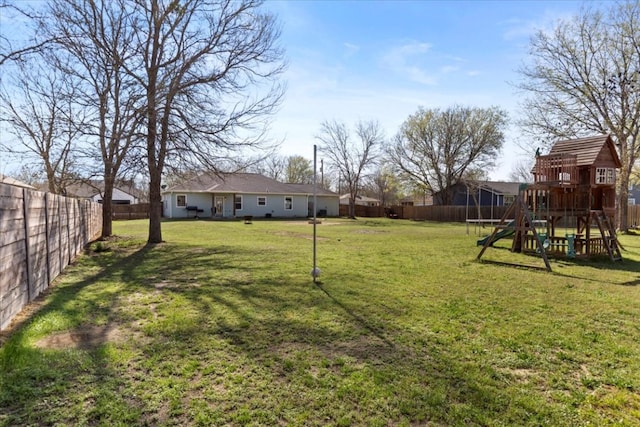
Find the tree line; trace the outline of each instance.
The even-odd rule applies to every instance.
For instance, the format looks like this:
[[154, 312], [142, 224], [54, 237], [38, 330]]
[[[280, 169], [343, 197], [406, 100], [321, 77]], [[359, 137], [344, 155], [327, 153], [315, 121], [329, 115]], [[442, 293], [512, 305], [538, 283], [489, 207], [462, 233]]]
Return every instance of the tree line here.
[[[268, 119], [277, 109], [285, 92], [281, 77], [287, 63], [284, 50], [279, 44], [280, 26], [276, 16], [264, 11], [259, 0], [115, 0], [109, 1], [51, 0], [37, 10], [25, 9], [20, 2], [2, 1], [0, 11], [31, 24], [35, 35], [17, 46], [3, 32], [0, 47], [0, 65], [4, 74], [0, 89], [0, 117], [15, 139], [0, 141], [2, 152], [35, 158], [45, 173], [50, 192], [60, 193], [71, 178], [99, 176], [105, 182], [103, 237], [111, 234], [111, 194], [116, 180], [138, 173], [146, 177], [151, 208], [148, 242], [161, 242], [162, 177], [199, 171], [255, 171], [283, 181], [309, 183], [314, 179], [310, 161], [301, 156], [280, 157], [268, 137]], [[612, 134], [623, 164], [618, 181], [619, 227], [626, 229], [627, 196], [640, 152], [640, 1], [612, 3], [602, 10], [587, 5], [572, 18], [558, 21], [551, 31], [540, 30], [530, 39], [529, 54], [518, 73], [522, 79], [512, 85], [522, 93], [522, 112], [517, 121], [523, 135], [528, 135], [531, 163], [536, 148], [547, 147], [556, 140], [597, 134]], [[486, 179], [504, 145], [508, 113], [497, 106], [485, 108], [457, 105], [441, 108], [417, 108], [390, 138], [375, 120], [357, 122], [351, 127], [339, 119], [321, 122], [315, 136], [323, 159], [321, 185], [349, 194], [351, 216], [358, 194], [366, 184], [383, 197], [399, 187], [406, 193], [439, 194], [444, 204], [450, 202], [449, 189], [462, 180]], [[532, 166], [519, 164], [514, 172], [526, 175]]]

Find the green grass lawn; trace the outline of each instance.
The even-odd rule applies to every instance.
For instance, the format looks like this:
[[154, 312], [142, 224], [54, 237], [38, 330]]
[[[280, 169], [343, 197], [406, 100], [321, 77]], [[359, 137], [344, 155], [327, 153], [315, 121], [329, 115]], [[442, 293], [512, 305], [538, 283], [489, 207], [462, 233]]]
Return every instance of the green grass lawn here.
[[553, 273], [546, 272], [541, 258], [511, 253], [504, 239], [476, 262], [478, 236], [466, 233], [465, 225], [378, 219], [328, 220], [318, 226], [318, 264], [323, 272], [316, 286], [312, 281], [312, 226], [305, 221], [212, 222], [200, 220], [165, 222], [162, 231], [167, 243], [145, 247], [147, 221], [116, 222], [116, 240], [91, 244], [91, 250], [66, 270], [40, 304], [40, 308], [5, 338], [0, 350], [0, 425], [297, 425], [301, 426], [526, 425], [535, 426], [640, 425], [640, 236], [622, 235], [625, 262], [552, 260]]

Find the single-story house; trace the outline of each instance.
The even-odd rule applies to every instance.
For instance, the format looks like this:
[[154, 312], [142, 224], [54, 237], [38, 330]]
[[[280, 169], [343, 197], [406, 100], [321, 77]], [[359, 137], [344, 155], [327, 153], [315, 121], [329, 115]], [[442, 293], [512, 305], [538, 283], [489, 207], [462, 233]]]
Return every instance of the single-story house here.
[[419, 196], [409, 196], [402, 198], [399, 202], [401, 206], [429, 206], [433, 205], [433, 196], [429, 194], [424, 193], [423, 195]]
[[[103, 202], [104, 182], [91, 181], [93, 182], [83, 182], [71, 184], [67, 186], [66, 193], [67, 196], [90, 200], [99, 203]], [[132, 194], [133, 191], [126, 191], [120, 186], [113, 186], [112, 204], [135, 204], [139, 203], [139, 198]]]
[[[251, 173], [205, 173], [163, 190], [163, 215], [167, 218], [187, 218], [191, 217], [216, 218], [230, 218], [247, 216], [272, 218], [304, 218], [313, 216], [313, 185], [303, 184], [282, 183], [259, 174]], [[316, 193], [317, 205], [316, 216], [339, 216], [339, 194], [318, 187]]]
[[640, 205], [640, 185], [636, 184], [635, 184], [629, 189], [628, 202], [629, 206], [636, 205]]
[[[381, 204], [380, 200], [366, 196], [358, 195], [357, 194], [355, 202], [356, 205], [367, 206], [380, 206]], [[345, 205], [349, 205], [350, 194], [348, 193], [340, 196], [340, 204]]]

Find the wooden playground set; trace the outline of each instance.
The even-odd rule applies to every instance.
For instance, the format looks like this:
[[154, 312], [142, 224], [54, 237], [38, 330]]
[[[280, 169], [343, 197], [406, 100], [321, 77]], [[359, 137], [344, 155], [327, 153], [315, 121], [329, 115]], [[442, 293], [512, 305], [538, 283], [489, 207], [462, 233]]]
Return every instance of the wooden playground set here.
[[509, 207], [490, 235], [478, 241], [482, 248], [477, 258], [481, 258], [485, 251], [497, 240], [504, 237], [513, 237], [511, 252], [538, 254], [544, 260], [547, 270], [552, 271], [548, 257], [587, 258], [607, 255], [612, 261], [621, 261], [622, 257], [613, 222], [616, 214], [616, 170], [622, 166], [611, 137], [604, 135], [593, 137], [561, 141], [556, 142], [547, 155], [537, 155], [533, 170], [534, 182], [530, 184], [522, 184], [517, 198]]

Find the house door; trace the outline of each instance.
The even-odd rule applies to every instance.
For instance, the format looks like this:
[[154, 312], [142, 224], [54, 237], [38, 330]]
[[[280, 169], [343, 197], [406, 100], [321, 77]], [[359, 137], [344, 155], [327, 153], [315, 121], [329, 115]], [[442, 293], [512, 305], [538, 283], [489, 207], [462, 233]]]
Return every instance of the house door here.
[[224, 197], [222, 196], [215, 196], [214, 199], [214, 216], [219, 217], [223, 217], [224, 215]]

